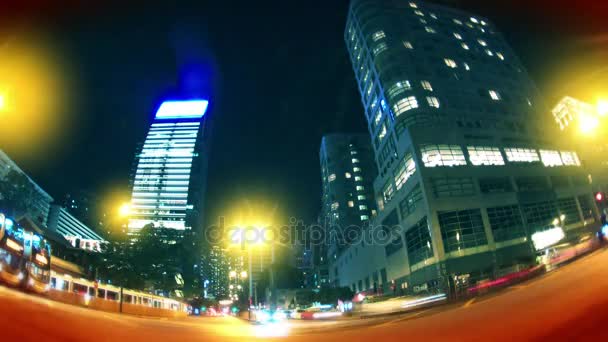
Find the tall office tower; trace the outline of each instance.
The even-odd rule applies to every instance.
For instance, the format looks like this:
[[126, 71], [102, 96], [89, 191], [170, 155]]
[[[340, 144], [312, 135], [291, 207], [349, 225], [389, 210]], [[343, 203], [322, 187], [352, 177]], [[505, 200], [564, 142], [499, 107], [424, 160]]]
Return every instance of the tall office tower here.
[[183, 245], [185, 249], [186, 258], [181, 271], [185, 282], [184, 287], [187, 293], [201, 289], [199, 273], [201, 265], [200, 253], [202, 249], [209, 251], [208, 246], [203, 246], [204, 211], [208, 162], [210, 147], [210, 124], [207, 112], [208, 99], [198, 98], [174, 99], [165, 101], [159, 106], [144, 143], [136, 159], [137, 168], [132, 182], [131, 212], [128, 224], [129, 234], [136, 235], [140, 229], [150, 224], [157, 228], [173, 229], [179, 231], [182, 238], [188, 239]]
[[201, 264], [202, 269], [204, 297], [207, 298], [217, 299], [219, 300], [228, 298], [229, 292], [229, 259], [226, 250], [219, 246], [211, 246], [208, 252], [203, 253], [202, 257], [203, 261]]
[[361, 291], [409, 292], [434, 291], [453, 294], [482, 280], [494, 278], [534, 264], [536, 255], [555, 243], [576, 240], [588, 232], [597, 214], [587, 176], [581, 169], [577, 154], [555, 138], [557, 131], [545, 123], [548, 111], [522, 65], [495, 26], [488, 20], [462, 11], [418, 1], [353, 0], [350, 5], [344, 37], [361, 95], [379, 173], [374, 183], [378, 214], [372, 223], [396, 228], [391, 243], [380, 245], [376, 243], [353, 246], [342, 253], [330, 271], [336, 283]]
[[206, 167], [207, 157], [205, 150], [204, 117], [208, 104], [207, 100], [195, 99], [197, 100], [179, 100], [165, 101], [160, 105], [140, 153], [137, 157], [137, 170], [134, 178], [131, 205], [131, 214], [128, 225], [129, 231], [135, 232], [150, 223], [156, 227], [169, 228], [179, 230], [191, 229], [197, 221], [191, 219], [193, 214], [200, 212], [204, 194], [205, 179], [201, 179], [201, 174]]
[[322, 219], [329, 237], [328, 256], [330, 266], [340, 253], [356, 238], [356, 234], [362, 232], [362, 227], [368, 225], [370, 218], [377, 213], [374, 200], [373, 181], [377, 174], [374, 162], [373, 153], [368, 136], [364, 134], [331, 134], [322, 137], [320, 152], [320, 161], [322, 177]]

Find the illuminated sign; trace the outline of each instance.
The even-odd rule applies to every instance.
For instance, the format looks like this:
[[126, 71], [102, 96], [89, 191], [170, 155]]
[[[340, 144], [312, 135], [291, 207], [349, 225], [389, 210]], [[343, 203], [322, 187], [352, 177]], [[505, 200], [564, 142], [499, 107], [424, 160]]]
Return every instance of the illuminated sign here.
[[44, 265], [48, 264], [48, 260], [45, 256], [40, 254], [36, 254], [35, 258], [37, 262]]
[[16, 251], [20, 251], [19, 252], [23, 251], [23, 247], [19, 244], [13, 240], [11, 239], [7, 239], [6, 242], [7, 247], [8, 247]]
[[565, 236], [563, 229], [560, 227], [556, 227], [545, 231], [534, 233], [531, 237], [534, 244], [536, 250], [541, 250], [546, 248], [556, 243], [564, 238]]
[[163, 102], [156, 113], [155, 119], [177, 119], [200, 118], [205, 115], [208, 105], [208, 100], [185, 100], [183, 101], [167, 101]]

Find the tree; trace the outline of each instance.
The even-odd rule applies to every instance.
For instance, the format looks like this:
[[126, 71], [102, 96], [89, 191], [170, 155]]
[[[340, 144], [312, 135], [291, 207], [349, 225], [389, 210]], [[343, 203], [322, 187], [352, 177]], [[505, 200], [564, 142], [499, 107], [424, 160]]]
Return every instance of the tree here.
[[[0, 204], [2, 208], [8, 211], [12, 217], [17, 217], [28, 213], [33, 207], [32, 199], [34, 198], [35, 191], [34, 187], [27, 176], [14, 170], [10, 170], [0, 181]], [[31, 218], [36, 220], [39, 218]]]

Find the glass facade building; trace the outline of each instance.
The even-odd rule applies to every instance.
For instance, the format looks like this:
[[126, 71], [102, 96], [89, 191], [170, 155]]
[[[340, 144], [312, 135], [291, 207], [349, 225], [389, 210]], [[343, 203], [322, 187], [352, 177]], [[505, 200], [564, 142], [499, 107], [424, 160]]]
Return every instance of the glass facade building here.
[[156, 227], [184, 230], [192, 228], [193, 223], [188, 217], [189, 213], [196, 209], [194, 205], [201, 201], [201, 189], [194, 189], [192, 185], [197, 184], [196, 176], [193, 172], [201, 167], [196, 165], [197, 159], [206, 158], [202, 153], [201, 139], [204, 117], [208, 104], [207, 100], [189, 100], [187, 101], [166, 101], [162, 103], [157, 112], [140, 153], [137, 157], [137, 167], [133, 182], [131, 205], [131, 214], [128, 225], [129, 231], [136, 231], [148, 224], [152, 224]]
[[[556, 125], [547, 125], [548, 109], [518, 58], [494, 25], [487, 19], [451, 8], [420, 1], [351, 0], [344, 37], [364, 107], [378, 174], [374, 181], [374, 192], [378, 213], [370, 225], [400, 228], [401, 234], [384, 246], [376, 243], [351, 246], [339, 257], [330, 273], [335, 283], [361, 291], [371, 290], [416, 293], [429, 290], [454, 294], [457, 287], [472, 285], [534, 264], [537, 251], [532, 242], [532, 235], [557, 226], [565, 232], [565, 242], [578, 239], [592, 230], [598, 214], [591, 197], [592, 186], [574, 149], [564, 141], [553, 138], [560, 134]], [[378, 279], [377, 285], [366, 279]]]

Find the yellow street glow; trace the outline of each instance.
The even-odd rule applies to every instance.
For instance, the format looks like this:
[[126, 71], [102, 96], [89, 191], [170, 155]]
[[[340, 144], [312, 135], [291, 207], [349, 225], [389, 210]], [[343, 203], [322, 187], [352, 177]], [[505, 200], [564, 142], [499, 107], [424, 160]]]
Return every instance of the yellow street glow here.
[[4, 94], [0, 94], [0, 111], [4, 111], [5, 109], [6, 104], [5, 100], [5, 96]]
[[600, 116], [604, 116], [608, 114], [608, 100], [598, 100], [597, 105], [597, 111]]
[[581, 115], [579, 118], [579, 128], [582, 134], [589, 134], [593, 132], [599, 125], [599, 121], [598, 117], [593, 116], [589, 115]]
[[124, 203], [119, 209], [119, 215], [122, 217], [126, 217], [130, 215], [131, 213], [131, 207], [129, 203]]

